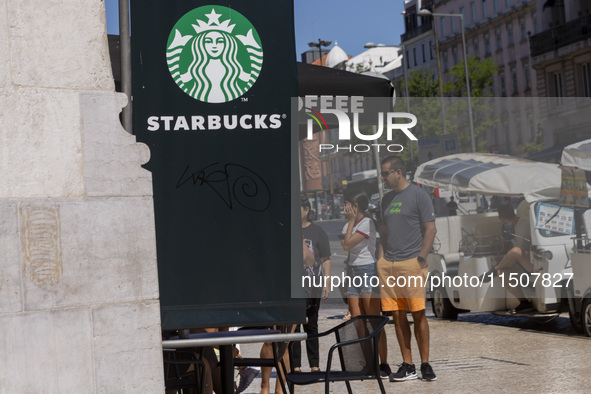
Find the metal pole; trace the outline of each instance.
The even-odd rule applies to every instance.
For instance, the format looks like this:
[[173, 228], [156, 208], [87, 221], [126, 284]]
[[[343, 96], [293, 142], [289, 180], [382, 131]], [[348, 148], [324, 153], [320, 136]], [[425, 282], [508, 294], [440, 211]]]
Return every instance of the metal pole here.
[[[407, 62], [405, 46], [404, 44], [401, 44], [403, 53], [403, 65], [405, 85], [406, 102], [407, 108], [407, 112], [410, 113], [410, 109], [408, 84], [407, 67]], [[414, 171], [414, 155], [413, 142], [414, 141], [410, 140], [410, 149], [411, 171]], [[378, 180], [381, 181], [381, 179]]]
[[471, 98], [471, 93], [469, 77], [468, 72], [467, 57], [465, 35], [464, 20], [462, 14], [457, 14], [460, 18], [461, 24], [462, 41], [463, 49], [464, 60], [466, 84], [468, 101], [468, 108], [470, 127], [471, 143], [472, 153], [476, 152], [474, 132], [474, 128], [472, 111]]
[[[383, 188], [383, 184], [381, 178], [381, 172], [380, 159], [379, 155], [378, 146], [374, 146], [373, 153], [374, 153], [374, 157], [376, 168], [378, 191], [380, 201], [382, 200], [384, 195]], [[376, 125], [372, 125], [374, 136], [377, 132], [377, 127]]]
[[468, 102], [468, 109], [470, 126], [471, 142], [472, 152], [476, 152], [474, 132], [474, 128], [472, 111], [471, 98], [471, 92], [468, 72], [465, 33], [464, 21], [463, 14], [457, 14], [433, 13], [428, 10], [422, 10], [422, 9], [417, 12], [418, 15], [425, 15], [440, 16], [459, 17], [461, 24], [461, 32], [463, 49], [465, 72], [466, 83]]
[[121, 67], [121, 84], [122, 92], [128, 96], [128, 105], [122, 109], [122, 123], [125, 130], [131, 134], [133, 134], [132, 125], [132, 96], [131, 73], [130, 23], [129, 4], [129, 0], [119, 0], [119, 28]]
[[[471, 99], [470, 85], [468, 72], [467, 59], [464, 22], [463, 15], [459, 14], [461, 25], [462, 40], [464, 60], [465, 72], [466, 83], [468, 102], [468, 111], [469, 115], [470, 129], [471, 143], [472, 153], [476, 152], [473, 121]], [[481, 205], [480, 194], [476, 194], [476, 201], [477, 213]]]
[[441, 100], [442, 118], [443, 134], [446, 135], [446, 116], [443, 90], [442, 79], [443, 79], [440, 61], [439, 52], [439, 47], [437, 29], [436, 19], [433, 14], [432, 18], [434, 37], [435, 42], [436, 60], [438, 77], [440, 97]]

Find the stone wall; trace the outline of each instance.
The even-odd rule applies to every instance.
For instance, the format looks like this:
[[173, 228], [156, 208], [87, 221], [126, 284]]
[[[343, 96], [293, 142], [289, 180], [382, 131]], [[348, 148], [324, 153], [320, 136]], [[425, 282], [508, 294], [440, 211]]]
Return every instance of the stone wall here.
[[115, 93], [108, 54], [104, 6], [103, 1], [83, 0], [0, 0], [0, 333], [0, 393], [163, 393], [162, 359], [151, 174], [140, 166], [149, 160], [149, 150], [121, 127], [118, 116], [127, 99], [124, 95]]

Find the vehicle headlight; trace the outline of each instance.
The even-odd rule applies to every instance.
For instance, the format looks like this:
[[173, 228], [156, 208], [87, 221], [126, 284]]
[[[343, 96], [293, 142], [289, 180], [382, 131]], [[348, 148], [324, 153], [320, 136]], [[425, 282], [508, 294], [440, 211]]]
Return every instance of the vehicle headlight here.
[[542, 250], [541, 252], [540, 250], [540, 255], [543, 260], [548, 261], [552, 260], [553, 256], [552, 252], [547, 250]]

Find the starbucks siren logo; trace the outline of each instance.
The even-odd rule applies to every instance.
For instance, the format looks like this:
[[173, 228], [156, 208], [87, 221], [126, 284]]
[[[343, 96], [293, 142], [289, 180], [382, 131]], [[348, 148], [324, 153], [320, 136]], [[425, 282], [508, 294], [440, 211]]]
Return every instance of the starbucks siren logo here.
[[263, 60], [263, 52], [261, 42], [257, 32], [249, 21], [241, 14], [226, 7], [210, 5], [193, 9], [177, 21], [169, 36], [166, 53], [168, 68], [175, 83], [188, 95], [200, 101], [211, 103], [221, 103], [231, 101], [245, 94], [256, 81], [261, 71]]

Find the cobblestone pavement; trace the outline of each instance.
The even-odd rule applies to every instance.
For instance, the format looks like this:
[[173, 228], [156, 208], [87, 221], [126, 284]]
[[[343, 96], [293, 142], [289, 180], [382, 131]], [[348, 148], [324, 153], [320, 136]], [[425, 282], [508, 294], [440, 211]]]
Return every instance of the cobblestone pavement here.
[[[459, 321], [437, 320], [428, 309], [431, 338], [431, 364], [437, 376], [437, 381], [427, 382], [420, 379], [398, 383], [384, 382], [388, 393], [470, 393], [479, 391], [494, 392], [561, 392], [590, 392], [589, 378], [591, 369], [591, 339], [575, 334], [568, 324], [568, 317], [562, 316], [550, 323], [535, 322], [524, 318], [507, 318], [483, 314], [469, 314], [461, 316]], [[319, 330], [324, 331], [340, 323], [345, 309], [328, 305], [320, 310]], [[389, 363], [394, 371], [401, 359], [395, 336], [394, 325], [390, 323], [386, 327], [389, 355]], [[379, 389], [376, 381], [352, 382], [353, 393], [378, 393]], [[324, 389], [323, 383], [314, 385], [296, 387], [297, 393], [322, 393]], [[257, 357], [261, 344], [242, 345], [241, 351], [244, 356]], [[321, 370], [331, 344], [320, 340]], [[261, 379], [259, 375], [244, 393], [259, 393]], [[345, 383], [333, 383], [330, 391], [336, 393], [346, 393]], [[421, 364], [414, 336], [412, 342], [413, 359], [417, 366]], [[302, 349], [303, 371], [307, 370], [304, 345]], [[271, 386], [275, 384], [274, 371]]]

